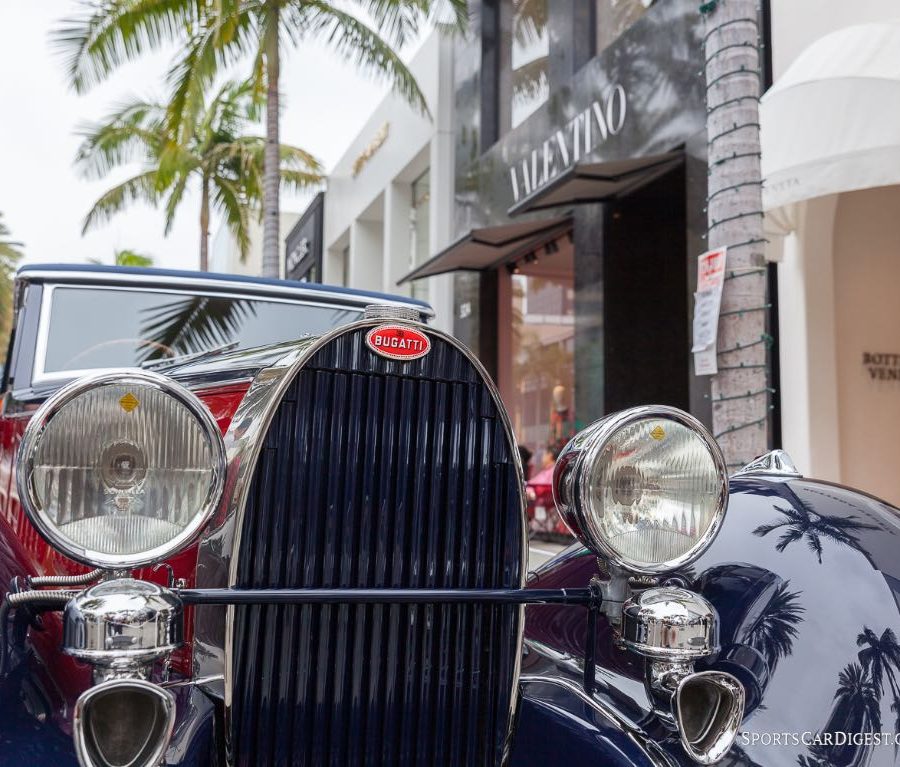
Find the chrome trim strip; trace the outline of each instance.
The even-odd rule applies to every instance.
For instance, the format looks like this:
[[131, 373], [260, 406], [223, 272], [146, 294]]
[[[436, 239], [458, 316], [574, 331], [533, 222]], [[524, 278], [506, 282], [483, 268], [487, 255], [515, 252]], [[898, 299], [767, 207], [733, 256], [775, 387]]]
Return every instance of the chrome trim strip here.
[[[383, 324], [383, 319], [364, 320], [337, 328], [318, 338], [301, 340], [294, 349], [274, 365], [259, 372], [237, 410], [225, 435], [226, 461], [226, 492], [219, 509], [200, 541], [197, 571], [197, 588], [233, 587], [236, 582], [241, 531], [251, 481], [266, 433], [286, 390], [299, 372], [317, 351], [342, 335]], [[195, 609], [194, 676], [224, 676], [226, 759], [230, 765], [233, 761], [230, 745], [231, 710], [233, 697], [231, 659], [233, 655], [234, 625], [234, 608], [205, 606]], [[524, 474], [508, 414], [502, 403], [498, 389], [478, 359], [454, 337], [423, 323], [403, 321], [396, 324], [404, 324], [449, 344], [462, 353], [482, 378], [500, 415], [506, 433], [520, 486], [521, 542], [521, 571], [518, 587], [524, 589], [527, 573], [527, 523], [524, 488]], [[513, 687], [510, 698], [509, 723], [503, 761], [508, 761], [518, 697], [524, 627], [524, 606], [519, 607], [518, 652], [513, 671]]]

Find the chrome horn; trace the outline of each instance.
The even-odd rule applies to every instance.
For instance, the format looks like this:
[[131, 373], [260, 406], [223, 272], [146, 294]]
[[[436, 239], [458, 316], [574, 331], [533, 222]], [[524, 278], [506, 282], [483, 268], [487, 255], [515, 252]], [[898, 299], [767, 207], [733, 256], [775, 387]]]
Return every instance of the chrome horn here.
[[677, 731], [684, 749], [693, 760], [705, 765], [713, 764], [726, 755], [737, 733], [744, 714], [745, 692], [739, 681], [729, 674], [717, 671], [695, 672], [694, 662], [718, 652], [718, 616], [712, 605], [702, 596], [680, 588], [660, 587], [638, 592], [623, 605], [622, 640], [626, 647], [647, 659], [646, 686], [656, 712], [663, 722]]

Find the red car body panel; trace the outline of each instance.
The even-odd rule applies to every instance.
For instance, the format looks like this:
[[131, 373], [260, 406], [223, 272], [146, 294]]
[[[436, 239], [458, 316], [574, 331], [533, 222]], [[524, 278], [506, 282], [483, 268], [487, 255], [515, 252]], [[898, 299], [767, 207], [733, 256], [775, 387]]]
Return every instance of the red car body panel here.
[[[15, 470], [16, 456], [29, 416], [21, 413], [12, 416], [0, 415], [0, 526], [7, 528], [0, 536], [8, 547], [0, 559], [4, 569], [17, 575], [37, 576], [50, 575], [72, 575], [87, 572], [89, 568], [64, 556], [50, 546], [37, 532], [22, 509], [16, 487]], [[62, 613], [48, 612], [41, 616], [43, 630], [30, 632], [38, 666], [46, 664], [47, 677], [55, 680], [56, 692], [66, 705], [59, 710], [70, 710], [76, 699], [90, 684], [90, 667], [59, 652], [62, 638]], [[206, 404], [224, 435], [249, 387], [249, 381], [194, 392]], [[166, 561], [172, 567], [172, 578], [184, 580], [187, 587], [195, 586], [198, 546], [194, 544]], [[171, 669], [176, 675], [190, 675], [193, 630], [192, 610], [188, 608], [185, 617], [185, 644], [171, 656]], [[134, 570], [135, 578], [164, 583], [168, 580], [169, 572], [165, 566], [153, 571], [150, 567]], [[69, 723], [60, 721], [59, 725], [68, 730]]]

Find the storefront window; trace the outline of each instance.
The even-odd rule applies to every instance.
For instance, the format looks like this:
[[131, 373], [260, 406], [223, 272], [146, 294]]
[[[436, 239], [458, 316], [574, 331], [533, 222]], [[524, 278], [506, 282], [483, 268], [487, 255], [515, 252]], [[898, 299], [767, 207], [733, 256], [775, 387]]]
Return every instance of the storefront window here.
[[654, 0], [596, 0], [597, 14], [596, 12], [597, 24], [596, 49], [598, 54], [611, 45], [653, 5]]
[[513, 0], [512, 8], [510, 56], [511, 86], [510, 121], [512, 129], [521, 123], [548, 99], [549, 93], [548, 67], [549, 41], [547, 30], [547, 10], [548, 0]]
[[[430, 194], [430, 172], [426, 171], [412, 183], [412, 196], [410, 212], [410, 271], [428, 260], [431, 254], [429, 247], [430, 218], [429, 214]], [[427, 280], [417, 280], [412, 282], [412, 296], [427, 301], [429, 291]]]
[[528, 264], [519, 264], [518, 273], [512, 275], [512, 318], [511, 338], [512, 366], [511, 389], [507, 397], [517, 441], [532, 453], [532, 467], [534, 474], [551, 465], [560, 449], [575, 432], [574, 297], [573, 255], [571, 243], [566, 242], [561, 249], [553, 243], [550, 255], [542, 248], [540, 258]]

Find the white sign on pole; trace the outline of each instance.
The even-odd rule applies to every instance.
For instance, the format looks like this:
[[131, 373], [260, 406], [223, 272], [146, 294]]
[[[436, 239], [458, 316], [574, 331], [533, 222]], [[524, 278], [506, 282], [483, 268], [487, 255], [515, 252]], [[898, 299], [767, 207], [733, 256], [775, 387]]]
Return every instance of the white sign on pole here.
[[716, 343], [722, 291], [724, 282], [726, 255], [727, 248], [722, 248], [709, 251], [698, 257], [698, 279], [695, 300], [693, 324], [693, 346], [695, 375], [712, 375], [717, 373]]

